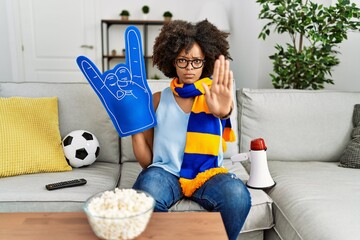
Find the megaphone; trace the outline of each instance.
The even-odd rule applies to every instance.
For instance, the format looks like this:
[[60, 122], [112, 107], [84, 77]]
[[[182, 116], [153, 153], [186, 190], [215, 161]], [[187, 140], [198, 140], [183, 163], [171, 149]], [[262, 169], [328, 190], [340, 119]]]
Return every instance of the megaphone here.
[[248, 160], [251, 162], [250, 175], [249, 179], [246, 184], [248, 187], [256, 189], [267, 189], [272, 187], [276, 184], [272, 178], [269, 171], [267, 161], [267, 156], [266, 152], [267, 148], [265, 142], [262, 138], [258, 138], [251, 141], [250, 150], [248, 153], [240, 153], [233, 156], [231, 158], [232, 163]]

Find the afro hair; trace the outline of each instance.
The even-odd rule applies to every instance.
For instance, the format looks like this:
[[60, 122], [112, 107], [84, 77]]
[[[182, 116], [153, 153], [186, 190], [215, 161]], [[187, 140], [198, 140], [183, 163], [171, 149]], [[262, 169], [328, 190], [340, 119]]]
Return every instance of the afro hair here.
[[179, 53], [184, 49], [187, 54], [196, 42], [198, 44], [203, 52], [206, 60], [203, 69], [201, 77], [209, 77], [212, 75], [215, 61], [220, 55], [224, 55], [226, 59], [231, 59], [229, 52], [229, 45], [227, 38], [229, 34], [220, 30], [208, 21], [204, 20], [194, 24], [181, 20], [176, 20], [168, 22], [164, 25], [155, 41], [153, 49], [153, 65], [163, 72], [165, 76], [172, 78], [177, 77], [176, 69], [174, 65], [175, 60]]

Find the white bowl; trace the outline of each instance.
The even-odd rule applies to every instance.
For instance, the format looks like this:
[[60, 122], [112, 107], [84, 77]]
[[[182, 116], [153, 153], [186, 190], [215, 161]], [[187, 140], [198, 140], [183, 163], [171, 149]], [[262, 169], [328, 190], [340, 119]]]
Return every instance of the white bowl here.
[[133, 239], [140, 235], [145, 229], [152, 214], [155, 204], [154, 198], [147, 193], [142, 191], [130, 189], [116, 189], [113, 191], [106, 191], [98, 193], [91, 197], [85, 202], [84, 209], [93, 232], [101, 239], [119, 239], [117, 240]]

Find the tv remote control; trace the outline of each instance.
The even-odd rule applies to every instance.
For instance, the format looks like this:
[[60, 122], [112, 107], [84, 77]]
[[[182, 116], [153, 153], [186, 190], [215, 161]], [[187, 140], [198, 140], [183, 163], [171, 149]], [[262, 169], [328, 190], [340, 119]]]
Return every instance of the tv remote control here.
[[53, 190], [62, 188], [78, 186], [86, 184], [87, 182], [86, 180], [82, 178], [83, 179], [77, 179], [66, 181], [54, 183], [48, 184], [46, 185], [46, 189], [49, 190]]

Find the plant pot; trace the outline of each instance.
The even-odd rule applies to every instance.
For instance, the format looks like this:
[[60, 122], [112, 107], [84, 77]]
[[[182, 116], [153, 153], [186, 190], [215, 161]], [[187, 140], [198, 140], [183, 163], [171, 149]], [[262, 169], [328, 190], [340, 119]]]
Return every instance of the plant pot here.
[[125, 21], [129, 20], [129, 16], [121, 16], [121, 20]]
[[164, 17], [164, 21], [167, 22], [171, 21], [172, 19], [172, 17]]

